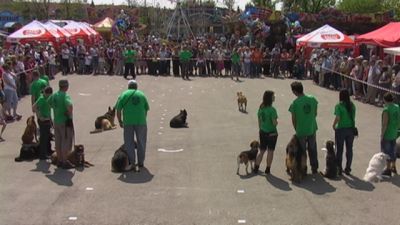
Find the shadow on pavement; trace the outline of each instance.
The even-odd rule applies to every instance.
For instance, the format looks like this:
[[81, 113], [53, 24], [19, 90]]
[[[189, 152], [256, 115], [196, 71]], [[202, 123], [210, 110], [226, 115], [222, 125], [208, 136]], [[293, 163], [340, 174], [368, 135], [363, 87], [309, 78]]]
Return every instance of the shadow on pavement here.
[[47, 174], [51, 173], [50, 172], [49, 168], [50, 168], [51, 163], [44, 160], [39, 160], [36, 164], [36, 168], [31, 170], [31, 171], [36, 172], [41, 172]]
[[237, 175], [242, 179], [248, 179], [256, 176], [259, 174], [250, 173], [245, 175], [239, 174]]
[[131, 171], [122, 173], [118, 179], [122, 181], [122, 182], [135, 184], [140, 183], [145, 183], [149, 182], [153, 179], [154, 175], [150, 173], [150, 172], [147, 168], [143, 167], [143, 169], [142, 167], [139, 173], [138, 173]]
[[400, 187], [400, 176], [398, 175], [394, 175], [396, 176], [392, 177], [392, 184], [396, 185], [396, 186]]
[[352, 175], [348, 175], [350, 176], [343, 176], [343, 180], [345, 181], [346, 185], [353, 189], [355, 189], [363, 191], [373, 191], [375, 188], [372, 184]]
[[296, 183], [291, 183], [299, 188], [303, 188], [317, 195], [322, 195], [328, 193], [330, 193], [336, 191], [336, 188], [334, 187], [325, 180], [321, 175], [317, 174], [313, 175], [308, 175], [305, 180], [298, 184]]
[[286, 181], [271, 174], [267, 175], [266, 176], [266, 180], [273, 186], [278, 189], [285, 191], [290, 191], [293, 189], [288, 185], [290, 184]]
[[59, 169], [61, 168], [56, 168], [53, 174], [47, 175], [46, 176], [48, 179], [59, 185], [66, 186], [72, 186], [73, 184], [72, 179], [74, 175], [74, 173], [69, 170]]

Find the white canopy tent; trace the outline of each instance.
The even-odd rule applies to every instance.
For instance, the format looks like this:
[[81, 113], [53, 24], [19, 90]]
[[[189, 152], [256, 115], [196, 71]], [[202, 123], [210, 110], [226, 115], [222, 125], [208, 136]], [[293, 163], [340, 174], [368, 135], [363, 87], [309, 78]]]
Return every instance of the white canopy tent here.
[[384, 51], [385, 53], [393, 55], [398, 56], [400, 55], [400, 47], [395, 47], [391, 48], [385, 48]]

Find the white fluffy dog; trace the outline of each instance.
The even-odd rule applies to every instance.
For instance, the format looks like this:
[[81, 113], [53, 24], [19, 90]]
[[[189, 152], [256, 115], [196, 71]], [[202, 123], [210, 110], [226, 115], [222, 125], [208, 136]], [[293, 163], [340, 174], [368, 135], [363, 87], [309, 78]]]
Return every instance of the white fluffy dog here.
[[371, 182], [377, 182], [382, 180], [382, 176], [381, 175], [384, 170], [386, 166], [386, 162], [389, 156], [384, 153], [376, 153], [371, 159], [369, 163], [369, 165], [366, 171], [366, 173], [363, 179], [364, 181]]

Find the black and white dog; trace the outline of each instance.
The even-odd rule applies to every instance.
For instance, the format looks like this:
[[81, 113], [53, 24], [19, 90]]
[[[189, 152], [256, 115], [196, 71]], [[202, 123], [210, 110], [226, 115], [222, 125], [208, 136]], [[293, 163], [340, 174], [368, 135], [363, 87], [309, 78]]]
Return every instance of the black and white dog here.
[[319, 172], [325, 177], [331, 179], [337, 178], [338, 172], [338, 166], [336, 160], [335, 148], [335, 144], [333, 141], [329, 140], [326, 143], [326, 147], [321, 150], [327, 151], [326, 156], [326, 168], [324, 172]]

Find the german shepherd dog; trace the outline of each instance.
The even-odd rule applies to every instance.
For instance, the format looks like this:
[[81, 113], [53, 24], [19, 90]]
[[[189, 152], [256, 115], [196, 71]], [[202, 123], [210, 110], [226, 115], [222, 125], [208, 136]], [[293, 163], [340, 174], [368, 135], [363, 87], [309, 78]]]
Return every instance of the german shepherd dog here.
[[187, 112], [184, 108], [183, 110], [180, 110], [180, 113], [171, 119], [170, 123], [170, 127], [173, 128], [181, 128], [188, 127], [188, 123], [186, 122], [187, 116]]
[[124, 145], [120, 146], [115, 152], [114, 155], [111, 160], [111, 166], [112, 172], [118, 172], [120, 173], [126, 171], [127, 165], [128, 167], [129, 161], [128, 156], [124, 148]]
[[91, 134], [95, 133], [99, 133], [105, 130], [109, 130], [117, 128], [114, 122], [116, 113], [115, 112], [115, 108], [111, 109], [111, 107], [108, 107], [108, 111], [103, 115], [98, 117], [97, 118], [95, 121], [95, 130], [90, 132]]
[[307, 167], [307, 158], [306, 151], [301, 149], [301, 146], [297, 137], [294, 135], [287, 146], [286, 151], [286, 166], [287, 170], [286, 171], [289, 175], [291, 181], [296, 182], [298, 183], [302, 181], [306, 175]]
[[244, 112], [246, 112], [247, 104], [247, 98], [241, 93], [243, 92], [237, 92], [237, 97], [238, 107], [239, 111]]
[[[69, 153], [67, 157], [68, 161], [69, 161], [77, 167], [88, 167], [95, 166], [89, 162], [85, 160], [84, 147], [83, 145], [75, 145], [74, 148], [74, 150]], [[52, 164], [57, 165], [58, 161], [57, 153], [55, 151], [51, 156], [51, 160]]]
[[252, 169], [253, 171], [253, 164], [254, 164], [258, 153], [259, 147], [259, 142], [254, 140], [250, 144], [251, 149], [247, 151], [244, 151], [239, 154], [237, 158], [237, 165], [238, 165], [237, 169], [237, 173], [239, 176], [239, 172], [240, 164], [245, 164], [246, 172], [246, 174], [249, 174], [248, 169], [248, 165], [250, 161], [251, 170]]
[[[21, 139], [22, 139], [23, 146], [24, 145], [30, 145], [38, 142], [37, 135], [37, 127], [34, 116], [30, 116], [27, 120], [27, 125]], [[35, 139], [35, 143], [34, 141]]]
[[320, 172], [321, 175], [327, 178], [332, 179], [337, 178], [338, 172], [338, 166], [336, 161], [335, 148], [335, 144], [333, 141], [329, 140], [326, 143], [326, 147], [321, 149], [324, 151], [327, 151], [326, 156], [326, 168], [324, 172]]

